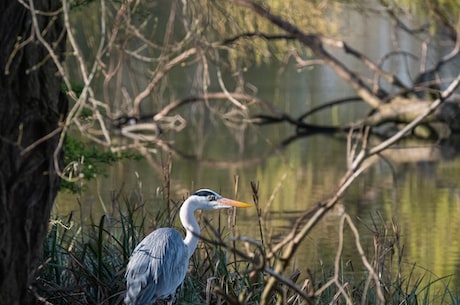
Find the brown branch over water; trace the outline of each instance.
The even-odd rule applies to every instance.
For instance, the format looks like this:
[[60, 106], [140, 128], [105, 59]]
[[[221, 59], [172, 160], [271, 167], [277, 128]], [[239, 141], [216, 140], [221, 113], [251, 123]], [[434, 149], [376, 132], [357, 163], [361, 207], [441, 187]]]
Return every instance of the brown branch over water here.
[[245, 0], [233, 0], [234, 3], [248, 8], [257, 14], [271, 22], [287, 32], [312, 51], [317, 56], [323, 60], [328, 65], [342, 78], [348, 82], [363, 100], [374, 108], [379, 107], [383, 102], [379, 97], [375, 95], [362, 79], [354, 72], [350, 70], [341, 62], [324, 49], [322, 38], [317, 35], [303, 33], [299, 28], [278, 16], [273, 14], [267, 9], [251, 1]]
[[409, 88], [405, 86], [401, 80], [396, 76], [383, 70], [376, 64], [366, 56], [353, 48], [348, 44], [343, 41], [336, 40], [324, 37], [320, 37], [321, 42], [328, 45], [334, 46], [334, 47], [343, 49], [345, 53], [351, 55], [359, 60], [363, 63], [373, 72], [387, 80], [389, 83], [401, 88], [408, 90]]

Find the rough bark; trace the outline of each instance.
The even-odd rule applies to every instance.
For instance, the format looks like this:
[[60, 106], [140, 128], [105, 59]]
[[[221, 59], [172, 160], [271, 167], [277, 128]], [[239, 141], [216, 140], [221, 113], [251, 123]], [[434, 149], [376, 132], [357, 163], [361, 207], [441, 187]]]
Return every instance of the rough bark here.
[[[31, 304], [36, 302], [28, 287], [34, 278], [53, 203], [59, 187], [59, 178], [54, 167], [53, 155], [57, 147], [59, 136], [59, 123], [65, 112], [67, 103], [65, 97], [61, 92], [61, 79], [53, 62], [49, 57], [47, 51], [33, 33], [32, 15], [26, 6], [28, 0], [22, 4], [15, 0], [1, 2], [0, 9], [0, 161], [0, 304]], [[40, 12], [56, 12], [60, 5], [59, 0], [35, 0], [35, 9], [39, 12], [37, 16], [42, 35], [56, 50], [57, 54], [63, 55], [65, 44], [62, 25], [58, 14], [44, 14]]]

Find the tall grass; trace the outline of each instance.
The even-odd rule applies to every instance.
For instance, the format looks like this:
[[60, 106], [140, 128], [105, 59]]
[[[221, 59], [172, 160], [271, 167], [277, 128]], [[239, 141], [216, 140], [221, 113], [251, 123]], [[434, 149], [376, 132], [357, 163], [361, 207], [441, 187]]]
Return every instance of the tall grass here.
[[[136, 196], [118, 203], [119, 196], [115, 196], [113, 205], [118, 207], [113, 215], [105, 215], [89, 224], [83, 224], [72, 215], [66, 217], [58, 216], [51, 221], [48, 235], [43, 248], [43, 260], [37, 280], [32, 288], [43, 304], [123, 304], [125, 286], [124, 273], [130, 254], [140, 240], [156, 227], [171, 226], [177, 214], [179, 204], [172, 205], [171, 210], [148, 216], [142, 196]], [[177, 297], [176, 304], [259, 304], [264, 286], [269, 275], [273, 276], [271, 268], [278, 256], [268, 256], [266, 246], [259, 241], [233, 236], [225, 221], [210, 221], [203, 216], [201, 220], [204, 238], [191, 260], [189, 272]], [[379, 288], [384, 290], [386, 304], [459, 304], [458, 295], [444, 284], [444, 278], [426, 281], [416, 275], [415, 264], [404, 274], [403, 247], [400, 243], [398, 226], [393, 222], [391, 228], [375, 224], [370, 228], [374, 233], [374, 250], [366, 254], [374, 269], [379, 275]], [[277, 289], [271, 297], [269, 304], [375, 304], [377, 299], [377, 288], [368, 281], [369, 274], [365, 272], [350, 272], [344, 263], [336, 266], [304, 266], [301, 271], [293, 270], [290, 276], [279, 275]], [[342, 260], [341, 248], [337, 248], [337, 262]], [[264, 235], [260, 227], [260, 238]], [[337, 282], [330, 281], [337, 276]], [[224, 214], [211, 214], [220, 217]]]
[[[92, 214], [90, 224], [85, 224], [80, 220], [75, 219], [74, 214], [65, 217], [57, 216], [50, 222], [49, 231], [43, 247], [43, 262], [34, 288], [36, 293], [41, 296], [41, 301], [53, 304], [122, 304], [125, 286], [123, 278], [126, 264], [132, 251], [142, 237], [148, 234], [146, 226], [146, 214], [142, 197], [118, 202], [119, 196], [114, 196], [113, 205], [118, 207], [113, 215], [103, 215], [95, 222]], [[161, 217], [159, 213], [154, 219]]]

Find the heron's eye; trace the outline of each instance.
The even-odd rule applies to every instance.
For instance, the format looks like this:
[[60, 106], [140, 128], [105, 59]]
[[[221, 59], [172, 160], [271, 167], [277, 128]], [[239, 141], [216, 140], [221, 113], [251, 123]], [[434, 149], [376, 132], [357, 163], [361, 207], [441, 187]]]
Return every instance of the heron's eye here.
[[215, 201], [216, 200], [216, 196], [214, 195], [209, 195], [207, 197], [209, 202], [210, 201]]

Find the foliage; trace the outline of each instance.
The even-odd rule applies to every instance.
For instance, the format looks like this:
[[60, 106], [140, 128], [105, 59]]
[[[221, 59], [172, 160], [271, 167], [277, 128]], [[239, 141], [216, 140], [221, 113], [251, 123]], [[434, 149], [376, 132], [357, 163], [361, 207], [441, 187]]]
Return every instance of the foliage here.
[[447, 23], [446, 22], [450, 23], [455, 24], [457, 18], [460, 12], [460, 8], [457, 0], [419, 0], [415, 1], [399, 0], [387, 1], [393, 5], [400, 5], [408, 9], [418, 15], [425, 16], [430, 20], [438, 20], [437, 26]]
[[138, 154], [126, 151], [116, 153], [109, 151], [105, 151], [94, 144], [90, 145], [70, 135], [67, 135], [64, 147], [64, 164], [66, 164], [66, 169], [64, 170], [70, 179], [68, 180], [62, 179], [61, 184], [61, 188], [75, 193], [83, 189], [84, 189], [84, 182], [87, 182], [99, 175], [104, 175], [104, 169], [118, 161], [138, 159], [142, 157]]
[[[276, 60], [285, 61], [289, 54], [286, 50], [301, 49], [295, 41], [287, 37], [284, 32], [273, 26], [270, 22], [231, 2], [221, 1], [210, 1], [202, 0], [190, 5], [189, 12], [191, 18], [201, 21], [197, 29], [201, 34], [201, 39], [214, 42], [223, 42], [225, 53], [223, 62], [228, 62], [235, 68], [239, 68], [238, 64], [250, 65], [252, 63], [261, 64]], [[291, 1], [270, 1], [266, 4], [281, 16], [292, 23], [297, 25], [305, 31], [311, 33], [321, 32], [330, 35], [337, 32], [336, 23], [331, 21], [337, 17], [338, 9], [337, 2], [331, 1], [326, 5], [320, 1], [305, 1], [301, 2]], [[209, 14], [201, 14], [204, 8]], [[304, 53], [309, 51], [305, 48]]]

